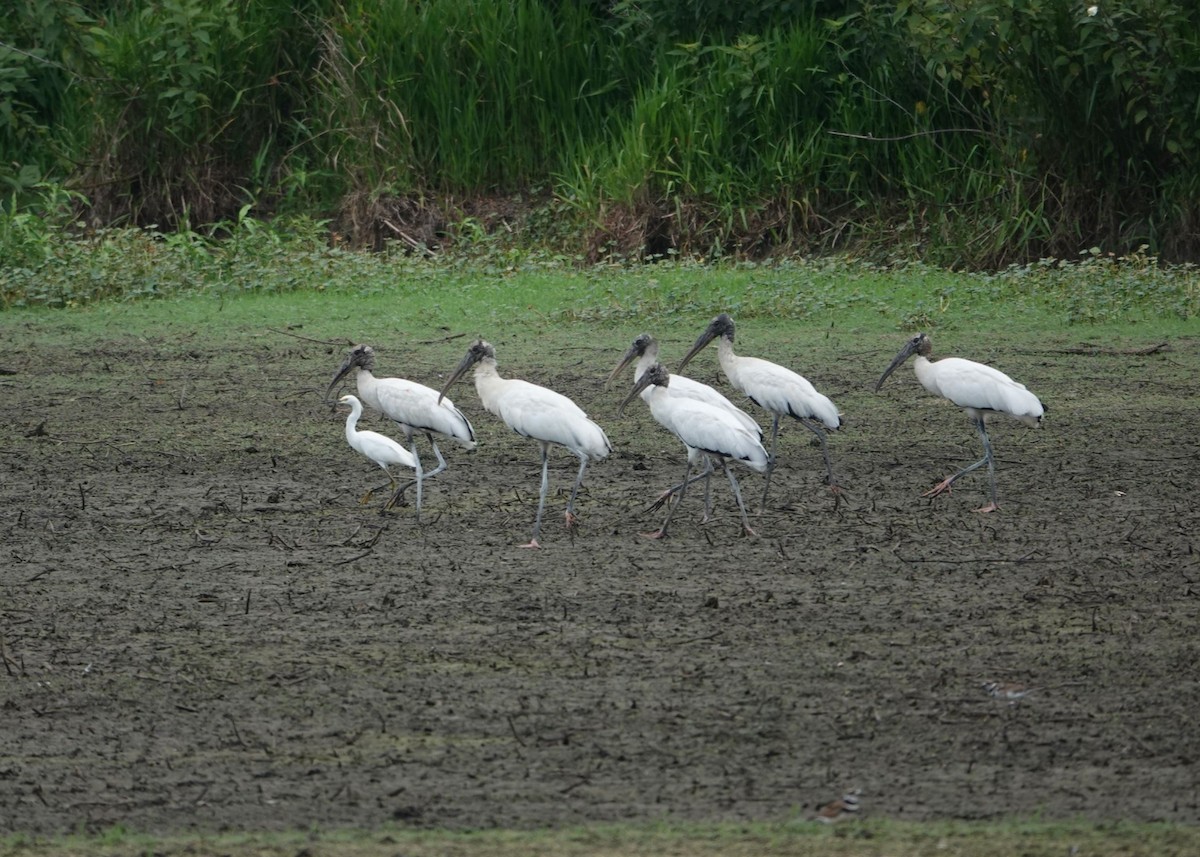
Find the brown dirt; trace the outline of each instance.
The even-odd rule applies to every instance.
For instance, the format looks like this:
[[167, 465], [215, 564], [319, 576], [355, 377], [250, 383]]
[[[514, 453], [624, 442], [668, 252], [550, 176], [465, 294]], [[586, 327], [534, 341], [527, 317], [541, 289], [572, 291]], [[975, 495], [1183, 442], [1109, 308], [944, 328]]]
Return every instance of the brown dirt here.
[[[5, 347], [0, 460], [0, 636], [0, 830], [44, 833], [112, 826], [159, 831], [357, 826], [516, 827], [652, 819], [774, 819], [802, 816], [845, 789], [862, 788], [864, 814], [910, 819], [1007, 817], [1199, 821], [1197, 482], [1200, 471], [1195, 341], [1152, 356], [1012, 354], [1002, 367], [1035, 386], [1053, 408], [1046, 430], [997, 425], [1001, 513], [973, 514], [985, 497], [983, 476], [967, 477], [951, 497], [923, 500], [919, 492], [978, 451], [964, 418], [919, 390], [905, 369], [876, 397], [866, 389], [900, 341], [880, 336], [854, 366], [820, 378], [848, 416], [831, 449], [848, 497], [836, 511], [820, 480], [819, 454], [801, 429], [786, 433], [768, 512], [755, 518], [759, 538], [740, 538], [726, 484], [714, 481], [717, 521], [700, 526], [700, 497], [690, 495], [665, 543], [641, 538], [659, 519], [644, 507], [681, 469], [681, 448], [653, 425], [640, 403], [620, 423], [612, 417], [620, 392], [596, 386], [632, 331], [619, 332], [608, 349], [547, 348], [545, 371], [516, 371], [575, 396], [610, 430], [617, 452], [590, 471], [575, 534], [564, 531], [561, 494], [550, 499], [542, 551], [524, 550], [537, 497], [537, 446], [497, 425], [465, 383], [453, 394], [480, 430], [476, 452], [446, 449], [452, 468], [428, 485], [426, 522], [418, 527], [409, 506], [386, 516], [356, 501], [378, 473], [344, 446], [341, 418], [318, 401], [342, 351], [276, 337], [230, 353], [194, 338], [80, 343], [74, 348]], [[404, 374], [428, 380], [454, 366], [462, 343], [446, 343]], [[980, 686], [988, 680], [1025, 682], [1038, 688], [1016, 705], [992, 699]], [[555, 454], [553, 487], [569, 486], [574, 459]], [[757, 507], [759, 476], [742, 479]]]

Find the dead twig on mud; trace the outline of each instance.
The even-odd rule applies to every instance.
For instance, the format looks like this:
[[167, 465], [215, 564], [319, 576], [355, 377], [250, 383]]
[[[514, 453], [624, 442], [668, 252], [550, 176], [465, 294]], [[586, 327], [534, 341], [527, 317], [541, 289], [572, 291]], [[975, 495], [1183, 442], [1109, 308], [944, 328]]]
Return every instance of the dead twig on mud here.
[[229, 722], [235, 737], [240, 745], [245, 748], [250, 747], [243, 738], [232, 715], [226, 714], [226, 717]]
[[514, 738], [520, 746], [525, 746], [525, 742], [520, 736], [516, 729], [515, 724], [511, 715], [506, 715], [506, 719]]
[[590, 784], [591, 780], [587, 777], [579, 777], [572, 783], [560, 790], [560, 794], [568, 794], [582, 786]]
[[677, 646], [684, 646], [717, 638], [725, 634], [725, 630], [723, 629], [706, 635], [688, 638], [673, 644]]
[[463, 333], [458, 333], [456, 334], [448, 334], [440, 338], [423, 340], [418, 340], [416, 344], [428, 345], [444, 343], [463, 338], [469, 334]]
[[14, 673], [14, 668], [19, 668], [19, 664], [9, 656], [7, 649], [6, 638], [4, 634], [0, 633], [0, 657], [3, 661], [6, 672], [11, 677], [15, 677], [21, 673]]
[[1145, 356], [1157, 353], [1173, 351], [1173, 347], [1167, 342], [1162, 342], [1157, 344], [1140, 348], [1128, 349], [1115, 349], [1089, 344], [1083, 344], [1062, 349], [1055, 349], [1033, 352], [1043, 354], [1063, 354], [1097, 356]]
[[948, 558], [907, 558], [896, 551], [895, 556], [903, 562], [915, 564], [930, 563], [959, 564], [966, 564], [986, 562], [1019, 564], [1035, 562], [1046, 562], [1050, 560], [1036, 560], [1031, 558], [1038, 552], [1035, 550], [1013, 559], [990, 557]]
[[334, 566], [339, 566], [349, 564], [370, 556], [373, 552], [373, 548], [368, 548], [368, 549], [359, 554], [347, 559], [334, 562]]
[[349, 339], [323, 340], [308, 337], [293, 333], [287, 330], [283, 330], [271, 327], [266, 327], [268, 331], [287, 336], [315, 344], [330, 346], [342, 346], [351, 347], [356, 343]]

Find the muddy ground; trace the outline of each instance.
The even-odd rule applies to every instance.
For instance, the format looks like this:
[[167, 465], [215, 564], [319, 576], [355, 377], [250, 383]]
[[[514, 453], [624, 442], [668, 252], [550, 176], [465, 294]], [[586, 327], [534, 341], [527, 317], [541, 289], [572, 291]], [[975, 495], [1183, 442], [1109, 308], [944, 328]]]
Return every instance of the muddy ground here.
[[[726, 482], [713, 482], [717, 519], [701, 527], [699, 495], [689, 496], [664, 543], [642, 538], [660, 519], [645, 507], [680, 472], [682, 448], [655, 426], [639, 402], [617, 421], [618, 391], [597, 385], [636, 330], [610, 332], [604, 346], [579, 347], [582, 329], [545, 340], [542, 366], [500, 367], [572, 394], [607, 428], [617, 450], [589, 472], [574, 534], [563, 529], [561, 493], [551, 498], [540, 551], [525, 550], [537, 498], [537, 449], [483, 412], [469, 383], [452, 392], [480, 433], [477, 451], [446, 448], [451, 469], [428, 484], [425, 522], [357, 502], [380, 475], [344, 444], [341, 418], [319, 400], [345, 349], [278, 335], [255, 335], [233, 351], [196, 333], [39, 346], [35, 327], [3, 343], [0, 510], [0, 830], [46, 833], [111, 827], [161, 831], [404, 825], [457, 828], [675, 819], [800, 819], [845, 789], [862, 789], [863, 814], [907, 819], [1007, 817], [1200, 821], [1200, 562], [1196, 490], [1200, 475], [1199, 341], [1186, 339], [1150, 355], [1075, 347], [1084, 339], [998, 354], [1000, 367], [1030, 384], [1052, 408], [1044, 430], [995, 425], [1001, 512], [980, 516], [986, 477], [967, 476], [951, 496], [922, 500], [921, 491], [979, 454], [975, 434], [960, 413], [923, 392], [905, 368], [876, 396], [868, 389], [904, 336], [861, 337], [853, 358], [808, 373], [846, 412], [847, 427], [830, 441], [846, 500], [835, 510], [807, 431], [787, 430], [767, 511], [754, 517], [758, 538], [741, 538]], [[381, 371], [437, 384], [464, 351], [466, 339], [424, 346], [401, 368], [379, 342]], [[982, 682], [1015, 681], [1036, 688], [1016, 705], [988, 696]], [[560, 451], [553, 457], [552, 488], [568, 487], [576, 462]], [[694, 375], [719, 384], [712, 353], [694, 363]], [[741, 480], [757, 511], [761, 476]]]

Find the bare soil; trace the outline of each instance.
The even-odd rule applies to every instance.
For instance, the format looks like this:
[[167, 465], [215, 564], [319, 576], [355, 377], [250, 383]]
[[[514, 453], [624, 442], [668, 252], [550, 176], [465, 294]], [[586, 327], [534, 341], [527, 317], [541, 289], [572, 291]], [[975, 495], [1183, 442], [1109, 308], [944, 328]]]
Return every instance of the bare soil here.
[[[581, 348], [582, 327], [540, 344], [541, 365], [500, 368], [571, 394], [608, 430], [617, 451], [589, 471], [573, 533], [561, 517], [576, 459], [556, 451], [541, 551], [525, 550], [537, 498], [538, 448], [484, 413], [469, 383], [452, 391], [480, 433], [475, 452], [444, 446], [451, 468], [427, 484], [425, 522], [416, 524], [411, 505], [381, 516], [384, 492], [358, 503], [383, 474], [345, 446], [342, 417], [319, 400], [344, 350], [277, 336], [250, 337], [232, 351], [199, 333], [39, 347], [34, 328], [1, 344], [0, 477], [0, 831], [281, 829], [396, 824], [438, 828], [525, 827], [618, 821], [804, 818], [845, 789], [862, 789], [863, 814], [908, 819], [1012, 817], [1200, 821], [1200, 689], [1197, 340], [1149, 355], [1030, 347], [998, 361], [1051, 406], [1044, 429], [995, 424], [1001, 512], [980, 516], [987, 477], [966, 476], [951, 495], [923, 500], [921, 492], [980, 453], [973, 430], [959, 412], [921, 391], [905, 368], [876, 396], [868, 389], [904, 336], [862, 337], [857, 356], [806, 373], [842, 407], [848, 424], [830, 443], [846, 496], [835, 509], [809, 432], [789, 427], [765, 512], [759, 512], [761, 476], [742, 474], [758, 537], [742, 538], [726, 482], [713, 481], [716, 520], [702, 526], [700, 492], [688, 495], [665, 542], [644, 539], [661, 517], [645, 508], [681, 472], [683, 448], [654, 424], [640, 402], [616, 421], [620, 390], [598, 385], [635, 331], [612, 332], [606, 345]], [[465, 339], [423, 349], [394, 371], [436, 386], [466, 347]], [[1035, 689], [1012, 705], [985, 692], [985, 681], [1019, 682]], [[695, 364], [696, 377], [719, 384], [711, 355]], [[389, 374], [387, 343], [379, 343], [382, 374]]]

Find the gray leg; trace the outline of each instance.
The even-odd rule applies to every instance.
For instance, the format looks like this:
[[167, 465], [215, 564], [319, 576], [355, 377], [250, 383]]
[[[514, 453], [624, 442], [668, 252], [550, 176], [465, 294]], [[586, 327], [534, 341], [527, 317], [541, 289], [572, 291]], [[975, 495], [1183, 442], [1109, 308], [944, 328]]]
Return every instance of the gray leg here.
[[425, 474], [426, 478], [430, 478], [439, 474], [447, 469], [447, 464], [442, 454], [433, 435], [429, 433], [425, 434], [429, 440], [438, 463], [437, 467], [431, 471]]
[[582, 483], [589, 460], [587, 456], [581, 454], [579, 457], [581, 462], [568, 504], [566, 513], [567, 525], [572, 526], [575, 520], [574, 505], [578, 491]]
[[436, 476], [447, 468], [447, 464], [432, 434], [426, 433], [438, 462], [438, 466], [427, 473], [423, 473], [415, 441], [410, 435], [409, 439], [412, 453], [417, 460], [416, 478], [403, 484], [396, 493], [395, 501], [398, 501], [409, 487], [417, 485], [417, 516], [419, 522], [423, 496], [423, 479]]
[[819, 437], [822, 452], [827, 471], [827, 483], [836, 489], [837, 483], [833, 475], [831, 459], [827, 445], [827, 433], [823, 426], [802, 418], [799, 422]]
[[540, 547], [538, 539], [545, 500], [548, 489], [548, 456], [549, 444], [542, 442], [541, 447], [542, 473], [538, 508], [536, 513], [532, 540], [524, 547]]
[[722, 459], [722, 465], [729, 479], [735, 499], [739, 508], [741, 516], [742, 524], [745, 535], [756, 535], [748, 522], [748, 518], [737, 481], [726, 459]]
[[[709, 468], [698, 473], [694, 476], [688, 476], [679, 484], [674, 485], [662, 493], [650, 507], [645, 511], [653, 511], [658, 509], [666, 503], [674, 498], [675, 496], [685, 484], [689, 485], [703, 478], [707, 480], [711, 475], [712, 469], [709, 461]], [[710, 507], [706, 500], [706, 513]], [[708, 488], [706, 482], [706, 497], [708, 497]]]
[[[686, 489], [692, 480], [688, 479], [691, 467], [690, 459], [685, 461], [685, 472], [684, 477], [678, 488], [678, 495], [673, 503], [668, 503], [668, 512], [659, 530], [646, 534], [648, 537], [660, 539], [665, 538], [667, 534], [667, 528], [675, 510], [681, 503], [686, 493]], [[712, 468], [711, 462], [705, 456], [708, 466], [706, 472], [710, 473]]]
[[394, 507], [401, 499], [407, 488], [415, 484], [417, 486], [416, 519], [419, 524], [423, 495], [423, 480], [421, 460], [417, 452], [416, 442], [410, 435], [411, 451], [416, 461], [415, 470], [415, 478], [399, 486], [395, 491], [385, 507], [386, 510]]
[[987, 464], [991, 483], [991, 508], [985, 507], [985, 511], [991, 511], [996, 505], [993, 453], [982, 416], [976, 422], [976, 427], [980, 434], [984, 447], [985, 453], [984, 457], [948, 477], [921, 496], [930, 497], [935, 496], [950, 489], [954, 482], [961, 477]]
[[776, 460], [776, 448], [780, 419], [780, 415], [776, 413], [773, 416], [770, 455], [768, 467], [765, 476], [764, 488], [762, 498], [762, 506], [765, 511], [770, 483]]

